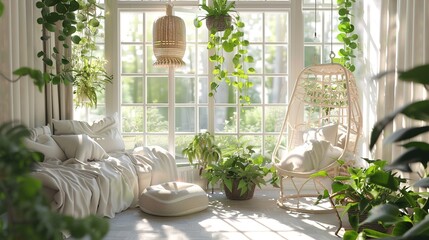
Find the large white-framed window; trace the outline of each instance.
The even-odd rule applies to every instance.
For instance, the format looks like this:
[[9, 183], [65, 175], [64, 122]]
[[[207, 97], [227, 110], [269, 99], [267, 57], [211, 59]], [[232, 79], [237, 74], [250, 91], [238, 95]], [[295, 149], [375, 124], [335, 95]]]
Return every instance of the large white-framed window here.
[[[236, 93], [226, 86], [221, 86], [214, 99], [208, 97], [208, 84], [211, 78], [211, 65], [208, 61], [208, 53], [206, 46], [208, 33], [204, 26], [197, 30], [193, 25], [193, 19], [199, 14], [203, 14], [198, 9], [199, 1], [174, 1], [174, 15], [181, 17], [185, 21], [187, 45], [184, 60], [187, 65], [183, 68], [175, 69], [173, 74], [166, 68], [156, 68], [152, 66], [154, 59], [152, 45], [152, 25], [155, 19], [165, 15], [165, 1], [144, 1], [113, 0], [107, 1], [106, 32], [106, 53], [110, 69], [114, 74], [114, 84], [107, 87], [106, 108], [107, 114], [119, 111], [121, 118], [121, 129], [127, 149], [147, 145], [160, 145], [176, 155], [176, 159], [181, 160], [181, 151], [197, 133], [208, 130], [214, 133], [218, 141], [224, 142], [232, 138], [240, 137], [247, 140], [265, 155], [270, 156], [279, 132], [287, 107], [289, 96], [295, 79], [302, 68], [309, 64], [329, 62], [330, 40], [330, 32], [336, 32], [336, 28], [332, 31], [330, 20], [330, 0], [316, 0], [316, 23], [314, 19], [314, 0], [275, 1], [237, 1], [237, 9], [246, 24], [245, 36], [251, 43], [251, 53], [256, 60], [254, 64], [257, 73], [250, 76], [254, 83], [251, 93], [251, 103], [243, 106], [237, 101]], [[320, 39], [312, 39], [315, 27]], [[338, 41], [333, 37], [335, 50], [339, 47]]]

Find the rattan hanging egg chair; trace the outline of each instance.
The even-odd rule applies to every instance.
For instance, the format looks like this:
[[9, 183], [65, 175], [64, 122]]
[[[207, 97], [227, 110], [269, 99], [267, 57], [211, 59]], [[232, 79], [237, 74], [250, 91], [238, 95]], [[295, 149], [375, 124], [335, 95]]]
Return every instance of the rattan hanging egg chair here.
[[[311, 206], [303, 204], [303, 198], [313, 198], [319, 195], [322, 190], [330, 188], [330, 183], [326, 179], [310, 177], [313, 174], [325, 169], [331, 176], [341, 174], [341, 167], [346, 167], [354, 158], [357, 148], [359, 137], [361, 133], [361, 113], [358, 94], [354, 76], [349, 70], [338, 64], [331, 63], [307, 67], [300, 73], [291, 96], [286, 114], [277, 143], [273, 152], [272, 159], [280, 179], [280, 195], [277, 202], [280, 207], [293, 211], [315, 213], [334, 211], [332, 202], [325, 207], [321, 206]], [[339, 159], [345, 160], [346, 164], [340, 165]], [[290, 190], [294, 191], [287, 195]], [[307, 187], [311, 185], [311, 190]]]

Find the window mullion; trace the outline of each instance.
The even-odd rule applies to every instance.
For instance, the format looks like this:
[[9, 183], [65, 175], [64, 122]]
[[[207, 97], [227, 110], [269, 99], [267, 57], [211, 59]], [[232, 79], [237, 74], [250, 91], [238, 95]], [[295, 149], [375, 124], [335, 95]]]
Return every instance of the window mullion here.
[[175, 155], [175, 78], [174, 67], [170, 66], [169, 65], [168, 74], [168, 141], [169, 151], [174, 157]]

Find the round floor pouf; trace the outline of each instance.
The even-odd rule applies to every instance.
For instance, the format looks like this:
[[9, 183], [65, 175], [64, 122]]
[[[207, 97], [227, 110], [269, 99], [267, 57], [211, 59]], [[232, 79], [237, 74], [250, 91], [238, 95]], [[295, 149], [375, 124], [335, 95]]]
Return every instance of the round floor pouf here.
[[141, 210], [149, 214], [160, 216], [179, 216], [193, 213], [204, 210], [208, 207], [208, 197], [205, 191], [199, 186], [195, 184], [182, 182], [176, 182], [174, 181], [147, 187], [139, 197], [139, 205]]

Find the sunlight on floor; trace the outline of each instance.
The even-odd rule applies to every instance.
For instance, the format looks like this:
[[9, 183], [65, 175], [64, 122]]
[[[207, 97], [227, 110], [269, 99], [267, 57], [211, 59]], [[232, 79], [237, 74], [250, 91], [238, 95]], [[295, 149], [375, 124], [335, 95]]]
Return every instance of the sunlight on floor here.
[[236, 240], [245, 239], [261, 239], [278, 240], [293, 239], [306, 240], [315, 239], [319, 240], [328, 239], [339, 239], [333, 234], [337, 229], [338, 222], [334, 214], [305, 214], [288, 212], [276, 206], [277, 189], [267, 187], [262, 190], [257, 190], [253, 199], [244, 201], [234, 201], [226, 199], [222, 193], [216, 192], [209, 196], [210, 204], [208, 209], [198, 213], [179, 217], [159, 217], [146, 214], [135, 208], [116, 215], [116, 217], [110, 220], [111, 225], [109, 235], [104, 239], [108, 240], [173, 239], [183, 240], [190, 239], [232, 239]]

